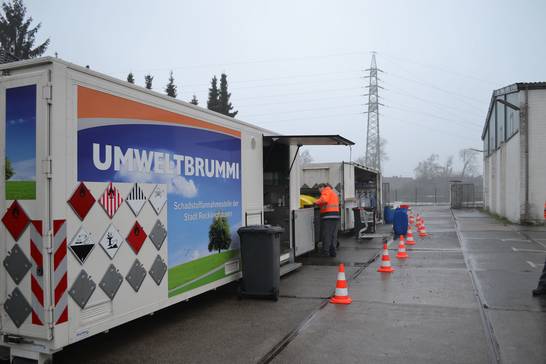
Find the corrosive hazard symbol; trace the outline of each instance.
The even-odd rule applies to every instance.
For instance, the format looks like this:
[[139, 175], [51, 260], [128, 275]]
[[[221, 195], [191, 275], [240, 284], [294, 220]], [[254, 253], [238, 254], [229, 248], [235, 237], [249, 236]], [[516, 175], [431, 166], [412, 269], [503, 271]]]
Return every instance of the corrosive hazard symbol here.
[[110, 182], [108, 186], [103, 194], [99, 200], [99, 204], [102, 206], [109, 217], [112, 218], [116, 212], [119, 208], [123, 201], [123, 199], [117, 188]]
[[13, 238], [17, 241], [20, 237], [26, 228], [30, 221], [27, 215], [23, 209], [17, 201], [14, 201], [3, 216], [2, 221]]
[[71, 241], [69, 247], [72, 252], [81, 264], [84, 264], [94, 247], [95, 243], [92, 238], [91, 234], [81, 227]]
[[112, 223], [110, 225], [103, 235], [99, 242], [102, 247], [108, 256], [112, 259], [115, 255], [119, 249], [124, 240], [117, 229], [116, 229]]
[[71, 206], [78, 217], [83, 221], [86, 216], [96, 201], [94, 197], [89, 190], [85, 184], [81, 182], [68, 201]]
[[139, 184], [135, 183], [129, 194], [126, 198], [126, 202], [136, 217], [139, 214], [143, 207], [146, 202], [147, 198]]

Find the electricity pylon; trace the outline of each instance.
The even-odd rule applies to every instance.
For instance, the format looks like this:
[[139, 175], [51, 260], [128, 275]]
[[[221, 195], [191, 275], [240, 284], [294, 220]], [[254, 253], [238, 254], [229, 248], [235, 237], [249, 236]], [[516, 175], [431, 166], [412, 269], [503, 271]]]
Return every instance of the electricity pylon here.
[[372, 52], [372, 59], [370, 68], [365, 70], [370, 74], [364, 78], [369, 78], [368, 91], [368, 103], [366, 104], [368, 107], [367, 134], [366, 147], [365, 162], [366, 166], [381, 171], [380, 131], [379, 124], [379, 104], [380, 106], [379, 100], [378, 89], [382, 88], [379, 84], [378, 72], [384, 72], [377, 68], [375, 56], [375, 52]]

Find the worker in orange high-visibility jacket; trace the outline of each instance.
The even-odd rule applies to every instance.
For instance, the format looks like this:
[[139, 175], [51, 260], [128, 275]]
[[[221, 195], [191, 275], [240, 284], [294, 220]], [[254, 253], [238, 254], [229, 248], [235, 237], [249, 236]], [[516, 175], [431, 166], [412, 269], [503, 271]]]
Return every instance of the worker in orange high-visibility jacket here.
[[332, 189], [330, 185], [323, 183], [319, 185], [319, 190], [321, 194], [320, 198], [314, 202], [320, 207], [321, 224], [322, 252], [324, 255], [328, 254], [332, 257], [336, 257], [336, 245], [340, 219], [339, 199], [337, 193]]

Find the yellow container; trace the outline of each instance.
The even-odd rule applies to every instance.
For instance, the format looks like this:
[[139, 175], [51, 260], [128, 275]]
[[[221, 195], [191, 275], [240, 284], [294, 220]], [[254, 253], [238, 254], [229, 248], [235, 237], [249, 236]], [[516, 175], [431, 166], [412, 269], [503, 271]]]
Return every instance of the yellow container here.
[[318, 198], [312, 197], [314, 196], [305, 195], [301, 194], [303, 195], [300, 195], [300, 208], [302, 208], [312, 206], [317, 199]]

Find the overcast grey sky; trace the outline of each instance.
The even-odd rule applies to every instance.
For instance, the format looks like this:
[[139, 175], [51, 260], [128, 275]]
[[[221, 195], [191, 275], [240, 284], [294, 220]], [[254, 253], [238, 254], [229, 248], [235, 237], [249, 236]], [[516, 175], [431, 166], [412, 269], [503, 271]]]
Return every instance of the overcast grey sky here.
[[[234, 105], [242, 120], [286, 134], [340, 134], [356, 142], [352, 150], [353, 159], [365, 153], [366, 132], [364, 69], [369, 67], [372, 49], [377, 51], [377, 64], [384, 72], [382, 78], [380, 131], [387, 140], [387, 150], [390, 160], [384, 164], [384, 174], [411, 176], [417, 163], [432, 153], [438, 153], [442, 160], [466, 147], [482, 148], [480, 135], [492, 90], [518, 81], [546, 81], [546, 1], [409, 1], [295, 1], [211, 1], [179, 1], [97, 0], [91, 1], [25, 0], [29, 14], [43, 25], [39, 38], [51, 37], [48, 56], [58, 52], [60, 58], [124, 79], [130, 70], [134, 73], [138, 84], [143, 85], [143, 76], [150, 72], [154, 77], [154, 90], [163, 91], [170, 70], [174, 71], [180, 99], [189, 101], [194, 93], [205, 108], [207, 91], [212, 75], [227, 72]], [[342, 147], [315, 147], [310, 150], [315, 161], [349, 161], [349, 149]]]

